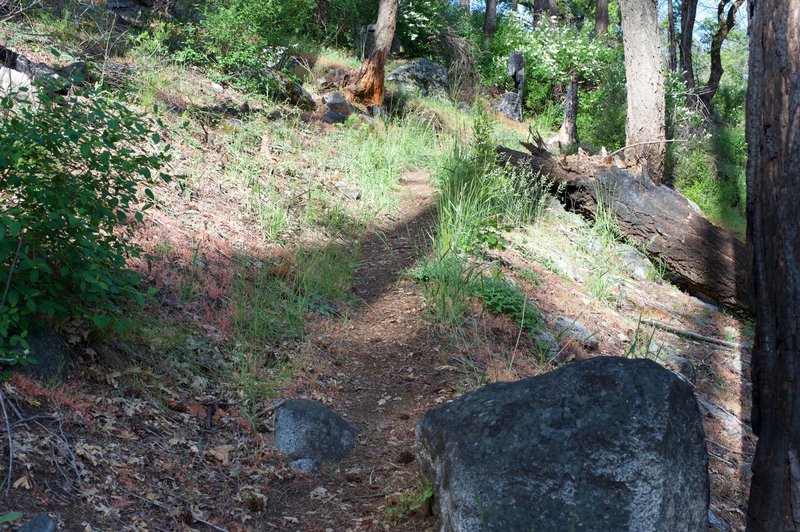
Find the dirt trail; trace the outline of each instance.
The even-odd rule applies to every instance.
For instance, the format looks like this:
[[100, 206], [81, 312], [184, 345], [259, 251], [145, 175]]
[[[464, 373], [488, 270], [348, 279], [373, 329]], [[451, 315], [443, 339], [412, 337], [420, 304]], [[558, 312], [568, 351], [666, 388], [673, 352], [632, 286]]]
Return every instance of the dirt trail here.
[[443, 402], [452, 395], [451, 374], [441, 368], [443, 363], [438, 354], [440, 343], [430, 324], [422, 319], [424, 301], [421, 294], [403, 274], [427, 248], [433, 217], [434, 193], [424, 172], [410, 172], [402, 180], [402, 206], [392, 227], [387, 232], [373, 231], [361, 245], [359, 266], [353, 288], [362, 305], [355, 316], [310, 333], [329, 375], [316, 375], [316, 381], [338, 382], [338, 395], [333, 398], [332, 407], [356, 424], [360, 431], [359, 444], [353, 456], [339, 466], [330, 467], [314, 478], [294, 478], [278, 490], [279, 496], [271, 501], [268, 523], [277, 528], [304, 530], [374, 530], [389, 524], [394, 529], [422, 530], [434, 527], [432, 518], [420, 515], [393, 524], [383, 507], [392, 505], [406, 490], [418, 488], [417, 470], [413, 452], [415, 423], [434, 404]]

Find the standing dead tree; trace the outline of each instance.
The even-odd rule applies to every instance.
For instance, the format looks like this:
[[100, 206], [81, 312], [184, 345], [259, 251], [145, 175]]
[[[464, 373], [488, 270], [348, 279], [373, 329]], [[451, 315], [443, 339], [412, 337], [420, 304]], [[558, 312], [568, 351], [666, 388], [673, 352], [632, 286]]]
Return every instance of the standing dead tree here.
[[391, 51], [396, 25], [399, 0], [381, 0], [379, 8], [376, 30], [375, 48], [365, 60], [355, 78], [346, 86], [345, 90], [350, 100], [367, 105], [382, 106], [384, 96], [385, 65]]

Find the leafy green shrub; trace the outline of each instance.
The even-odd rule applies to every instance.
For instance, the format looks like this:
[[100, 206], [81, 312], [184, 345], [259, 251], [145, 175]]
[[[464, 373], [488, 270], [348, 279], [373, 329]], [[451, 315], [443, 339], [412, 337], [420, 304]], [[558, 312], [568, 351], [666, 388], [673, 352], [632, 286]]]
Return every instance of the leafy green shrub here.
[[[72, 317], [87, 320], [100, 328], [108, 326], [119, 313], [118, 303], [127, 298], [142, 303], [144, 296], [137, 288], [139, 279], [126, 269], [126, 258], [139, 255], [139, 248], [128, 240], [135, 221], [142, 221], [142, 208], [137, 210], [138, 186], [156, 176], [166, 180], [170, 177], [159, 170], [168, 160], [167, 149], [145, 120], [122, 104], [97, 93], [86, 94], [81, 97], [51, 98], [40, 92], [38, 105], [19, 104], [10, 95], [0, 99], [0, 278], [3, 288], [0, 307], [0, 359], [18, 359], [26, 346], [25, 337], [29, 322], [42, 316], [56, 320]], [[145, 194], [152, 200], [152, 192], [145, 188]]]
[[398, 13], [397, 30], [397, 36], [403, 45], [405, 53], [411, 57], [423, 56], [431, 54], [433, 45], [441, 29], [446, 26], [446, 16], [449, 10], [455, 8], [446, 0], [407, 0], [401, 3]]
[[615, 48], [591, 39], [586, 31], [581, 32], [567, 26], [559, 27], [540, 23], [533, 32], [527, 28], [524, 21], [514, 16], [498, 16], [497, 28], [483, 61], [483, 76], [487, 82], [511, 88], [511, 81], [507, 74], [507, 62], [509, 54], [514, 51], [520, 51], [525, 58], [526, 90], [526, 107], [536, 112], [548, 101], [553, 100], [553, 87], [564, 87], [572, 71], [576, 72], [583, 82], [592, 85], [597, 84], [602, 73], [611, 65], [620, 60], [620, 52]]
[[537, 308], [529, 304], [527, 299], [518, 287], [514, 286], [498, 275], [482, 276], [471, 284], [470, 291], [475, 297], [482, 301], [484, 308], [493, 314], [510, 316], [520, 328], [535, 333], [539, 331], [543, 322], [541, 314]]

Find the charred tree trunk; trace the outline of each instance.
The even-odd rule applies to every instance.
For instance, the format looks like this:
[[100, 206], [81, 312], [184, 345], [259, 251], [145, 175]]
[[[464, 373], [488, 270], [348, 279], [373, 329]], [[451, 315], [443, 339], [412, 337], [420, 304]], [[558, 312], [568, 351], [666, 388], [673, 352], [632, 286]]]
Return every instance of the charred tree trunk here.
[[608, 0], [596, 0], [595, 27], [595, 35], [599, 36], [608, 32], [609, 18]]
[[483, 34], [484, 44], [487, 45], [490, 43], [496, 28], [496, 22], [497, 0], [486, 0], [486, 9], [483, 30]]
[[570, 83], [566, 95], [564, 105], [564, 116], [562, 125], [556, 138], [561, 145], [568, 148], [578, 145], [577, 117], [578, 107], [578, 82], [577, 73], [573, 72], [570, 78]]
[[647, 172], [655, 184], [659, 184], [663, 176], [665, 157], [665, 109], [666, 105], [656, 2], [652, 0], [621, 0], [627, 95], [626, 145], [633, 147], [625, 151], [625, 158], [632, 164], [640, 164], [647, 167]]
[[531, 170], [551, 177], [555, 187], [562, 187], [570, 208], [591, 216], [595, 213], [597, 206], [596, 193], [601, 192], [604, 203], [611, 207], [620, 230], [629, 239], [641, 247], [652, 257], [663, 262], [679, 279], [680, 284], [693, 293], [733, 309], [748, 310], [749, 304], [745, 285], [747, 261], [745, 245], [726, 231], [713, 225], [693, 208], [680, 193], [668, 187], [654, 185], [650, 180], [626, 170], [607, 165], [598, 158], [590, 160], [573, 157], [560, 162], [543, 149], [526, 144], [531, 153], [525, 153], [502, 147], [496, 149], [501, 163]]
[[672, 0], [667, 0], [668, 22], [668, 35], [669, 57], [669, 68], [671, 73], [677, 72], [677, 58], [675, 32], [675, 24]]
[[538, 25], [543, 19], [547, 20], [549, 16], [548, 14], [549, 6], [549, 0], [534, 0], [533, 15], [533, 22], [534, 26]]
[[394, 38], [399, 0], [380, 0], [376, 30], [375, 47], [371, 54], [365, 59], [355, 79], [346, 87], [346, 91], [351, 100], [367, 105], [374, 105], [381, 106], [383, 102], [384, 90], [385, 64], [391, 51], [392, 43]]
[[[736, 14], [738, 9], [744, 2], [744, 0], [719, 0], [717, 15], [719, 26], [713, 37], [710, 52], [710, 73], [708, 81], [700, 96], [702, 102], [707, 110], [711, 109], [711, 102], [719, 87], [720, 81], [724, 71], [721, 59], [721, 52], [722, 46], [730, 31], [734, 27]], [[725, 10], [728, 6], [727, 15]]]
[[555, 18], [559, 17], [558, 16], [558, 9], [557, 0], [548, 0], [548, 6], [549, 16]]
[[800, 0], [749, 0], [750, 50], [747, 101], [746, 139], [748, 144], [747, 187], [748, 240], [753, 252], [752, 277], [756, 331], [752, 360], [753, 401], [752, 422], [754, 432], [758, 437], [749, 499], [747, 529], [751, 531], [798, 531], [800, 526], [800, 328], [800, 204], [797, 200], [800, 190], [800, 137], [797, 124], [800, 109]]
[[696, 16], [696, 12], [698, 0], [682, 0], [681, 7], [681, 15], [680, 56], [680, 66], [688, 89], [693, 92], [696, 86], [693, 68], [692, 52], [693, 32]]

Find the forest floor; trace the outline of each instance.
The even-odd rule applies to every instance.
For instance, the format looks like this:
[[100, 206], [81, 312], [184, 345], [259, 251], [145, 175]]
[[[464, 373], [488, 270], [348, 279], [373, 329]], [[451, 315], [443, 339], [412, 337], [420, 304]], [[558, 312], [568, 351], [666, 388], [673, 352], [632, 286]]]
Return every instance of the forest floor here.
[[[754, 439], [749, 428], [749, 349], [751, 327], [746, 320], [699, 300], [671, 285], [660, 271], [639, 279], [626, 273], [617, 244], [603, 245], [590, 223], [551, 202], [540, 221], [509, 233], [508, 249], [483, 252], [476, 260], [512, 281], [541, 311], [549, 328], [559, 316], [580, 322], [593, 333], [599, 347], [590, 350], [553, 330], [558, 345], [551, 357], [534, 356], [536, 340], [521, 334], [512, 319], [485, 312], [477, 302], [466, 325], [455, 331], [430, 320], [430, 303], [409, 271], [429, 254], [436, 213], [435, 146], [425, 161], [393, 164], [387, 200], [366, 188], [358, 158], [366, 150], [361, 134], [374, 135], [375, 126], [330, 126], [311, 114], [264, 106], [227, 87], [221, 92], [199, 73], [162, 69], [147, 83], [148, 96], [170, 107], [175, 128], [166, 133], [181, 154], [177, 169], [190, 177], [181, 185], [164, 185], [157, 190], [158, 201], [137, 237], [153, 259], [133, 264], [161, 294], [142, 311], [131, 311], [136, 326], [122, 338], [108, 337], [68, 324], [64, 331], [67, 344], [79, 356], [63, 385], [43, 385], [18, 374], [1, 384], [13, 442], [13, 471], [5, 458], [0, 463], [0, 475], [11, 474], [10, 490], [0, 494], [0, 512], [47, 513], [65, 530], [435, 530], [438, 526], [430, 512], [428, 484], [420, 475], [414, 456], [414, 426], [424, 413], [481, 385], [536, 375], [578, 359], [604, 354], [652, 358], [693, 384], [700, 400], [708, 442], [713, 511], [733, 529], [742, 529]], [[272, 413], [280, 401], [296, 396], [323, 402], [354, 423], [360, 432], [353, 456], [310, 477], [291, 471], [271, 442]], [[314, 272], [297, 257], [323, 257], [333, 276], [344, 275], [343, 287], [324, 288], [335, 296], [307, 306], [297, 335], [288, 316], [278, 325], [281, 340], [267, 348], [242, 332], [255, 321], [253, 291], [276, 291]], [[419, 100], [416, 111], [439, 137], [459, 135], [463, 122], [455, 106]], [[640, 324], [642, 317], [744, 345], [735, 349], [678, 336]], [[400, 123], [377, 143], [379, 151], [409, 127]], [[362, 198], [344, 198], [341, 184], [362, 186]], [[253, 207], [254, 200], [285, 206], [279, 213]], [[268, 231], [276, 224], [286, 228], [280, 239]], [[255, 269], [270, 272], [268, 281], [250, 275]]]

